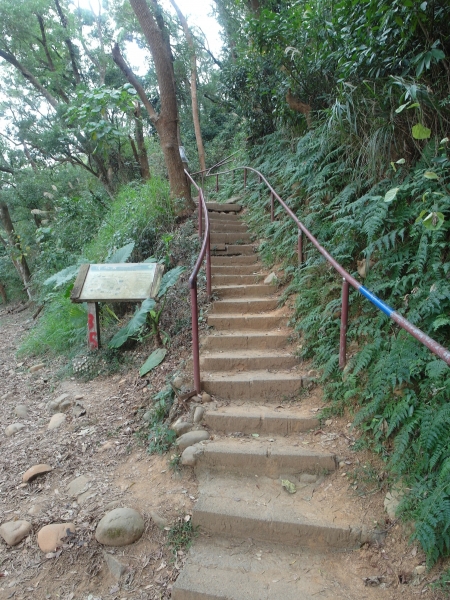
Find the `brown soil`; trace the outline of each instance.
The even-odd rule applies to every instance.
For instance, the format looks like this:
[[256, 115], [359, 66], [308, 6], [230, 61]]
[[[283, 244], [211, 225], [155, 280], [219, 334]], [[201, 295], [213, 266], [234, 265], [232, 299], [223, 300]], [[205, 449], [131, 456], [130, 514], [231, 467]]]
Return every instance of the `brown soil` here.
[[[167, 530], [159, 530], [149, 515], [153, 510], [166, 520], [169, 527], [190, 515], [197, 497], [197, 484], [191, 470], [174, 471], [169, 465], [171, 456], [148, 455], [143, 444], [142, 415], [153, 394], [164, 385], [167, 375], [176, 370], [182, 359], [187, 359], [188, 345], [158, 368], [150, 390], [133, 369], [124, 374], [97, 378], [87, 383], [73, 379], [60, 381], [56, 378], [57, 364], [50, 364], [33, 374], [28, 369], [39, 360], [17, 361], [15, 354], [21, 338], [30, 324], [31, 311], [0, 314], [1, 345], [0, 350], [0, 384], [1, 412], [0, 453], [0, 523], [17, 519], [30, 520], [33, 526], [31, 534], [16, 546], [8, 547], [0, 538], [0, 599], [72, 600], [170, 599], [172, 586], [186, 558], [182, 551], [175, 557], [167, 543]], [[413, 573], [416, 567], [425, 564], [425, 558], [418, 546], [408, 544], [410, 530], [398, 521], [390, 522], [382, 506], [387, 489], [382, 465], [371, 454], [352, 450], [356, 435], [345, 418], [334, 418], [319, 431], [299, 434], [295, 443], [336, 453], [344, 464], [337, 472], [327, 476], [314, 493], [337, 510], [351, 499], [353, 520], [387, 532], [384, 544], [366, 545], [344, 558], [341, 575], [367, 582], [367, 597], [374, 597], [373, 585], [381, 598], [411, 600], [418, 596], [430, 599], [445, 598], [429, 586], [439, 575], [439, 567], [420, 575]], [[107, 550], [128, 567], [125, 574], [118, 582], [110, 573], [103, 557], [103, 549], [94, 538], [95, 527], [111, 502], [137, 509], [144, 517], [147, 530], [138, 542], [130, 546]], [[67, 540], [56, 553], [45, 555], [37, 546], [36, 535], [42, 526], [54, 522], [75, 522], [76, 538]], [[50, 417], [45, 404], [65, 392], [73, 399], [78, 396], [87, 413], [77, 418], [69, 411], [64, 425], [53, 431], [46, 430]], [[89, 498], [81, 505], [67, 495], [67, 484], [79, 475], [90, 477]], [[22, 484], [22, 475], [31, 465], [48, 462], [54, 470], [28, 484]], [[316, 388], [301, 400], [312, 414], [322, 407], [321, 393]], [[4, 434], [6, 425], [22, 421], [26, 428], [8, 439]], [[15, 415], [14, 408], [19, 404], [26, 404], [30, 415], [23, 421]], [[28, 510], [40, 505], [42, 512], [31, 517]], [[289, 410], [289, 403], [282, 403], [282, 410]]]

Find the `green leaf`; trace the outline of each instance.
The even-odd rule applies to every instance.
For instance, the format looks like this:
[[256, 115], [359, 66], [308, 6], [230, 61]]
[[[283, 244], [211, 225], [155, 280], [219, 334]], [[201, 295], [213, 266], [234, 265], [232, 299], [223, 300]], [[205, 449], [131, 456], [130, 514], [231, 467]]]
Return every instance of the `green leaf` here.
[[398, 186], [397, 188], [393, 188], [386, 193], [384, 198], [384, 202], [388, 203], [392, 202], [395, 198], [399, 190]]
[[53, 285], [55, 289], [70, 281], [76, 277], [80, 265], [72, 265], [58, 272], [50, 277], [44, 281], [44, 285]]
[[412, 127], [412, 135], [414, 139], [421, 140], [430, 138], [431, 134], [431, 130], [428, 128], [419, 123]]
[[447, 315], [442, 314], [435, 319], [432, 325], [432, 329], [435, 331], [439, 328], [443, 326], [450, 325], [450, 319]]
[[111, 256], [104, 261], [107, 263], [114, 264], [127, 262], [132, 253], [134, 249], [135, 244], [136, 243], [132, 242], [119, 249]]
[[158, 262], [158, 259], [154, 257], [150, 257], [148, 258], [143, 262], [146, 263], [154, 263]]
[[179, 266], [167, 272], [163, 277], [161, 281], [161, 285], [157, 297], [159, 298], [163, 296], [168, 290], [171, 287], [176, 283], [181, 275], [186, 269], [185, 267]]
[[399, 159], [397, 162], [396, 160], [396, 164], [405, 164], [406, 162], [407, 161], [403, 158]]
[[424, 174], [424, 177], [428, 179], [432, 179], [436, 180], [439, 179], [438, 175], [434, 172], [430, 171], [426, 171]]
[[150, 355], [140, 370], [139, 373], [141, 377], [143, 376], [160, 364], [164, 359], [167, 353], [167, 349], [157, 349]]
[[396, 109], [395, 112], [399, 114], [400, 113], [408, 106], [409, 102], [404, 104], [403, 104]]
[[117, 332], [109, 342], [108, 347], [113, 348], [119, 348], [132, 336], [140, 329], [145, 322], [148, 312], [153, 309], [156, 303], [153, 299], [146, 299], [141, 306], [136, 312], [128, 324]]
[[417, 101], [416, 103], [414, 103], [409, 106], [408, 105], [408, 110], [414, 108], [420, 107], [420, 105]]
[[445, 220], [443, 213], [437, 212], [432, 212], [423, 220], [423, 224], [426, 229], [434, 231], [440, 229]]

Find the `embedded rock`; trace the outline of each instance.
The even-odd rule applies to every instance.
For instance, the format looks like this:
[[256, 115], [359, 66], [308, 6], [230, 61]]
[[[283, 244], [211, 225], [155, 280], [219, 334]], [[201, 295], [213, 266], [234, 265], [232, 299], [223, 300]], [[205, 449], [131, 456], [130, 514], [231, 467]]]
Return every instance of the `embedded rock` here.
[[194, 423], [197, 424], [201, 422], [202, 421], [205, 410], [203, 407], [199, 406], [198, 405], [195, 409], [194, 414]]
[[45, 366], [45, 364], [44, 363], [41, 363], [34, 365], [29, 368], [29, 372], [32, 373], [36, 372], [44, 368]]
[[183, 466], [189, 466], [194, 467], [196, 464], [198, 455], [201, 453], [198, 447], [194, 445], [195, 446], [188, 446], [183, 452], [180, 459]]
[[64, 423], [66, 419], [66, 415], [63, 413], [57, 413], [52, 416], [47, 428], [51, 430], [58, 428]]
[[210, 434], [204, 430], [199, 430], [197, 431], [193, 431], [186, 433], [179, 437], [175, 443], [182, 452], [189, 446], [191, 446], [202, 441], [206, 441], [210, 438]]
[[122, 546], [131, 544], [138, 540], [143, 534], [145, 527], [144, 521], [142, 517], [136, 510], [128, 508], [117, 508], [108, 513], [102, 518], [97, 527], [95, 534], [95, 538], [100, 544], [110, 546]]
[[47, 464], [38, 464], [30, 468], [23, 474], [22, 479], [25, 484], [32, 481], [37, 477], [45, 474], [51, 471], [52, 467]]
[[75, 532], [75, 525], [72, 523], [56, 523], [54, 524], [46, 525], [38, 532], [37, 539], [39, 547], [44, 553], [54, 552], [58, 546], [61, 546], [63, 538], [70, 534]]
[[278, 280], [276, 274], [273, 272], [272, 271], [264, 280], [264, 284], [276, 284]]
[[120, 579], [120, 577], [127, 571], [127, 566], [121, 563], [118, 559], [104, 551], [103, 550], [103, 555], [106, 563], [110, 572], [116, 579]]
[[16, 545], [24, 538], [30, 533], [32, 526], [28, 521], [22, 520], [13, 521], [7, 522], [1, 525], [0, 530], [0, 535], [8, 545], [12, 546]]
[[72, 403], [69, 399], [69, 394], [65, 393], [60, 396], [54, 400], [48, 402], [47, 408], [50, 413], [61, 413], [69, 409]]
[[77, 497], [86, 491], [89, 485], [90, 480], [85, 475], [81, 475], [75, 479], [70, 482], [67, 486], [67, 491], [68, 495], [74, 498]]
[[179, 419], [173, 425], [172, 423], [171, 429], [174, 430], [178, 437], [188, 432], [192, 429], [193, 423], [188, 421], [183, 421]]
[[202, 393], [201, 398], [203, 403], [208, 403], [212, 401], [212, 399], [210, 395], [206, 393]]
[[19, 431], [25, 427], [25, 425], [21, 423], [15, 423], [6, 427], [5, 432], [6, 437], [10, 437], [14, 435], [19, 432]]

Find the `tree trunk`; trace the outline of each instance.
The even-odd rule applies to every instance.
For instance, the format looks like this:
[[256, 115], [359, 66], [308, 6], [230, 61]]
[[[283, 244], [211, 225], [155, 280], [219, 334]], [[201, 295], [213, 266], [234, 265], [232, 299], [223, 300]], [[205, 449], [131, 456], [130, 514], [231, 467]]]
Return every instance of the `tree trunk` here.
[[196, 139], [200, 166], [201, 171], [206, 171], [205, 153], [201, 131], [197, 95], [197, 68], [195, 46], [193, 37], [191, 33], [186, 19], [174, 0], [170, 0], [172, 5], [177, 13], [179, 19], [183, 28], [189, 49], [191, 68], [191, 83], [190, 87], [191, 91], [192, 111], [195, 135]]
[[135, 102], [135, 136], [137, 145], [138, 153], [138, 159], [140, 167], [141, 176], [143, 180], [149, 180], [151, 176], [149, 167], [147, 151], [145, 145], [142, 120], [141, 115], [141, 111], [139, 102]]
[[9, 244], [6, 244], [2, 237], [2, 243], [6, 246], [11, 259], [22, 280], [29, 299], [32, 299], [30, 287], [31, 281], [31, 274], [27, 262], [20, 245], [20, 241], [17, 235], [16, 235], [8, 207], [4, 202], [0, 202], [0, 219], [8, 238]]
[[[192, 200], [190, 190], [179, 152], [179, 147], [177, 134], [178, 120], [178, 111], [174, 81], [173, 66], [168, 45], [163, 32], [158, 25], [155, 16], [150, 10], [146, 0], [129, 0], [139, 22], [153, 57], [160, 93], [161, 111], [157, 119], [154, 123], [160, 138], [160, 142], [163, 152], [168, 173], [171, 195], [176, 198], [185, 198], [186, 208], [193, 211], [196, 207]], [[160, 8], [155, 0], [150, 0], [151, 5], [154, 13]]]

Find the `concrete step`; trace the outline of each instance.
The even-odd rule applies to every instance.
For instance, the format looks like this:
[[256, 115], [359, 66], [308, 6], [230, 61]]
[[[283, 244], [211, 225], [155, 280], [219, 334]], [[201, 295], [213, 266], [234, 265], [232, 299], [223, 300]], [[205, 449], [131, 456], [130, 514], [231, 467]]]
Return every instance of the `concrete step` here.
[[304, 432], [319, 427], [320, 421], [315, 417], [311, 416], [311, 412], [300, 407], [296, 409], [266, 406], [257, 406], [247, 403], [240, 405], [222, 406], [214, 410], [208, 409], [204, 416], [203, 420], [209, 428], [215, 431], [227, 433], [240, 432], [246, 434], [258, 433], [264, 435], [287, 435]]
[[288, 369], [298, 365], [298, 358], [289, 353], [275, 350], [270, 351], [250, 350], [235, 350], [227, 352], [222, 351], [218, 352], [207, 352], [202, 354], [200, 360], [201, 368], [207, 371], [230, 371], [235, 369], [237, 371], [277, 369]]
[[258, 332], [232, 331], [225, 333], [215, 333], [203, 339], [201, 344], [202, 350], [220, 350], [224, 351], [231, 350], [237, 351], [254, 349], [259, 350], [268, 349], [281, 348], [288, 344], [290, 332], [286, 330], [285, 332]]
[[[256, 370], [238, 373], [234, 372], [215, 372], [209, 373], [203, 370], [201, 384], [203, 390], [220, 398], [231, 399], [261, 400], [265, 399], [282, 401], [283, 399], [297, 396], [302, 386], [302, 372], [290, 371], [280, 371]], [[305, 384], [311, 380], [304, 375]]]
[[211, 245], [220, 244], [224, 244], [228, 245], [233, 244], [243, 245], [246, 243], [251, 243], [252, 240], [250, 234], [244, 231], [243, 232], [227, 233], [228, 232], [223, 233], [211, 232], [210, 239]]
[[283, 313], [275, 314], [271, 313], [261, 314], [248, 314], [247, 315], [235, 314], [220, 315], [210, 314], [207, 317], [208, 326], [214, 327], [218, 330], [225, 330], [240, 331], [247, 330], [266, 331], [278, 328], [283, 328], [286, 326], [288, 319], [287, 315]]
[[212, 232], [222, 233], [231, 232], [241, 232], [246, 233], [248, 232], [248, 228], [246, 224], [239, 221], [226, 221], [220, 220], [210, 219], [210, 227]]
[[258, 275], [248, 274], [250, 275], [233, 274], [217, 274], [213, 273], [212, 281], [213, 285], [225, 286], [234, 285], [249, 285], [258, 283], [263, 281], [264, 275], [260, 274]]
[[231, 245], [219, 244], [211, 244], [211, 249], [212, 253], [218, 256], [251, 255], [255, 255], [255, 247], [252, 245], [240, 244], [236, 245], [230, 244]]
[[215, 301], [208, 314], [212, 315], [225, 314], [235, 314], [256, 313], [274, 310], [278, 307], [278, 298], [256, 298], [246, 299], [236, 298], [227, 300]]
[[351, 503], [337, 507], [327, 515], [323, 509], [323, 504], [315, 499], [320, 486], [326, 485], [322, 478], [313, 483], [302, 483], [292, 475], [287, 478], [297, 486], [297, 492], [291, 495], [281, 486], [281, 479], [251, 476], [247, 477], [227, 474], [219, 476], [201, 476], [199, 483], [199, 498], [195, 506], [192, 519], [193, 525], [210, 535], [228, 536], [253, 539], [265, 542], [274, 542], [297, 547], [320, 549], [347, 549], [356, 548], [369, 539], [361, 527], [354, 526]]
[[[208, 215], [208, 219], [210, 223], [220, 224], [220, 223], [224, 224], [237, 225], [246, 225], [241, 219], [240, 215], [233, 213], [216, 213], [210, 212]], [[203, 216], [202, 221], [203, 225], [205, 221]]]
[[[261, 269], [261, 265], [257, 262], [259, 257], [253, 251], [250, 255], [224, 256], [211, 256], [211, 262], [212, 266], [227, 266], [227, 267], [235, 265], [237, 266], [246, 265], [259, 265]], [[252, 248], [254, 250], [253, 245]]]
[[224, 203], [210, 202], [206, 202], [206, 206], [208, 210], [208, 212], [212, 211], [220, 213], [236, 212], [235, 213], [242, 211], [242, 206], [238, 204], [232, 203]]
[[[263, 269], [262, 265], [258, 263], [246, 265], [218, 265], [212, 266], [211, 271], [213, 275], [253, 275], [258, 274]], [[265, 273], [261, 273], [260, 276], [265, 276]]]
[[281, 544], [254, 542], [253, 540], [217, 537], [213, 539], [202, 537], [197, 539], [189, 552], [186, 564], [173, 587], [172, 600], [352, 600], [364, 598], [368, 600], [379, 600], [382, 596], [379, 588], [366, 587], [360, 572], [353, 574], [351, 567], [351, 552], [342, 550], [338, 553], [306, 551], [300, 548], [286, 547]]
[[213, 292], [219, 296], [219, 298], [248, 298], [252, 297], [255, 298], [273, 295], [276, 291], [273, 286], [265, 284], [248, 284], [246, 285], [213, 285], [212, 288]]
[[336, 458], [334, 454], [318, 452], [293, 445], [293, 440], [281, 438], [268, 440], [251, 438], [244, 438], [236, 439], [230, 438], [210, 442], [202, 447], [197, 456], [197, 462], [195, 468], [196, 474], [200, 477], [200, 471], [214, 471], [214, 473], [234, 473], [239, 475], [260, 476], [274, 479], [291, 475], [296, 476], [300, 484], [304, 480], [302, 474], [314, 475], [305, 480], [310, 483], [316, 477], [315, 483], [326, 473], [333, 472], [336, 468]]

